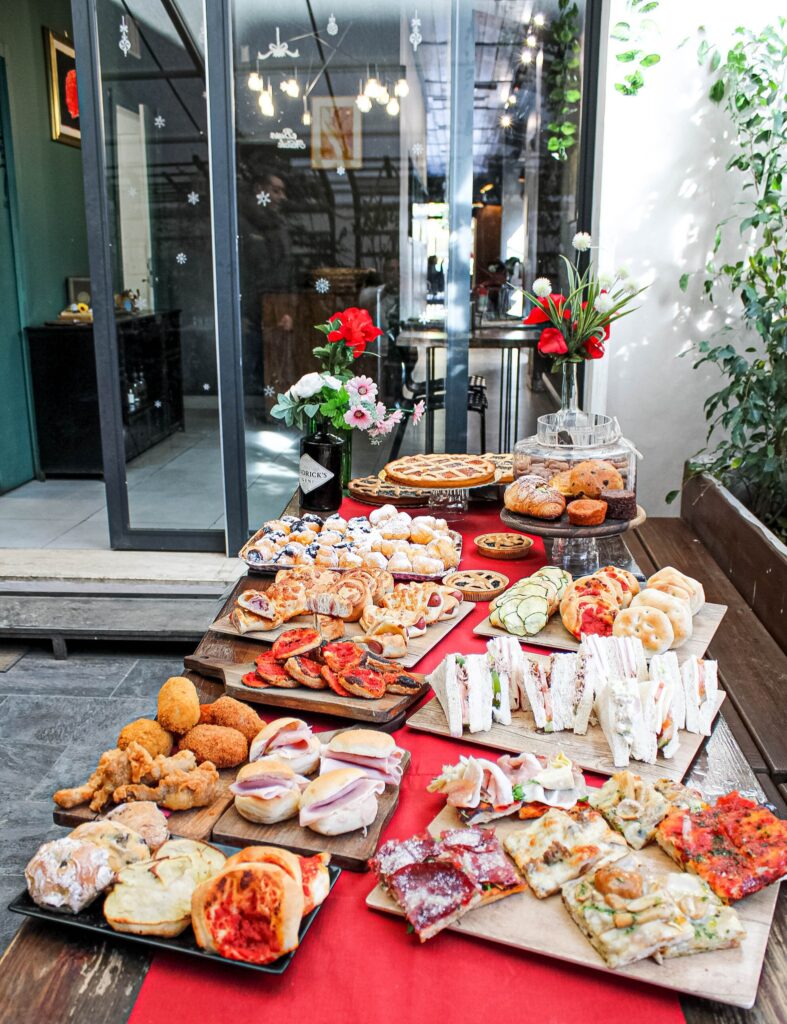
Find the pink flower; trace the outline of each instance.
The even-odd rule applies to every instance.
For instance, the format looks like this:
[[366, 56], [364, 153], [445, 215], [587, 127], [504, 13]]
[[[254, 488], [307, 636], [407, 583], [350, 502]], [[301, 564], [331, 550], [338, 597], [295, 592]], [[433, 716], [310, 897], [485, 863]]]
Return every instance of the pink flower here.
[[414, 426], [417, 426], [423, 416], [425, 409], [425, 403], [422, 399], [414, 406], [412, 414], [412, 422]]
[[381, 402], [376, 403], [375, 418], [376, 422], [379, 422], [385, 419], [387, 410], [385, 404]]
[[372, 425], [373, 421], [372, 415], [367, 409], [359, 405], [348, 410], [344, 417], [344, 421], [351, 427], [356, 427], [362, 430], [366, 430]]
[[372, 402], [377, 397], [377, 387], [375, 383], [371, 378], [364, 376], [359, 376], [353, 378], [347, 382], [346, 387], [352, 404], [356, 400], [364, 399]]

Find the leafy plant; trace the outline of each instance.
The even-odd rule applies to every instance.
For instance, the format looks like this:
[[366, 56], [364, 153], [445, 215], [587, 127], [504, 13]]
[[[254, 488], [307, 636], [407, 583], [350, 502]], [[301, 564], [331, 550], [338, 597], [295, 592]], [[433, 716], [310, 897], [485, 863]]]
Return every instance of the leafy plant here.
[[[725, 378], [725, 385], [706, 399], [705, 412], [709, 425], [707, 440], [718, 429], [724, 432], [713, 448], [704, 448], [691, 463], [691, 472], [707, 471], [736, 489], [751, 511], [770, 529], [787, 539], [787, 201], [783, 190], [787, 179], [787, 112], [785, 100], [785, 69], [787, 65], [787, 40], [783, 17], [757, 34], [741, 26], [736, 31], [738, 39], [726, 55], [703, 41], [697, 57], [716, 76], [709, 93], [712, 102], [722, 105], [731, 123], [733, 153], [725, 167], [744, 174], [743, 199], [736, 203], [733, 214], [715, 227], [711, 257], [704, 270], [704, 292], [711, 303], [720, 286], [727, 286], [740, 300], [740, 322], [728, 324], [696, 346], [700, 358], [693, 365], [714, 364]], [[724, 235], [736, 224], [740, 235], [750, 235], [749, 252], [734, 263], [722, 262], [718, 256]], [[741, 325], [758, 335], [757, 345], [744, 343]], [[687, 289], [689, 274], [680, 277], [681, 290]]]
[[546, 79], [548, 100], [551, 106], [552, 118], [547, 126], [547, 150], [554, 159], [565, 162], [568, 158], [568, 150], [577, 144], [577, 140], [581, 94], [579, 8], [575, 0], [558, 0], [558, 15], [551, 24], [552, 37], [556, 50], [548, 64]]
[[626, 7], [628, 20], [620, 20], [612, 27], [611, 38], [626, 44], [626, 49], [616, 54], [616, 60], [625, 65], [632, 65], [633, 69], [626, 74], [622, 82], [615, 83], [615, 90], [626, 96], [635, 96], [644, 86], [646, 81], [641, 71], [659, 64], [662, 57], [654, 51], [649, 39], [658, 29], [653, 18], [645, 17], [659, 8], [659, 0], [627, 0]]

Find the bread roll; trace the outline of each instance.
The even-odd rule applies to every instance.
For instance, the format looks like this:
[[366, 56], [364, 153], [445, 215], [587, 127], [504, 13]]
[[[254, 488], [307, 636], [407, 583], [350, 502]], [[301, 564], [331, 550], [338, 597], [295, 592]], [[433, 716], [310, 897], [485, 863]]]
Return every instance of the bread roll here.
[[174, 857], [186, 857], [191, 860], [198, 882], [213, 875], [223, 867], [227, 859], [223, 853], [211, 845], [200, 841], [183, 838], [170, 840], [161, 846], [156, 854], [156, 860]]
[[77, 914], [86, 907], [111, 884], [115, 875], [109, 863], [109, 851], [91, 842], [69, 838], [61, 838], [42, 845], [28, 863], [25, 869], [25, 877], [29, 894], [35, 903], [43, 907]]
[[110, 868], [116, 873], [133, 863], [150, 860], [151, 852], [142, 835], [120, 822], [105, 819], [103, 820], [84, 822], [71, 832], [67, 838], [92, 842], [108, 851]]
[[[236, 780], [230, 788], [235, 797], [235, 808], [241, 816], [252, 822], [271, 824], [287, 820], [297, 815], [300, 805], [302, 788], [307, 784], [303, 776], [296, 774], [288, 764], [273, 757], [264, 757], [240, 768]], [[317, 763], [319, 763], [319, 742], [318, 744]]]
[[633, 598], [631, 607], [645, 606], [659, 609], [667, 615], [672, 626], [674, 637], [671, 647], [678, 648], [691, 637], [693, 629], [690, 609], [684, 601], [658, 590], [647, 588]]
[[594, 573], [595, 576], [610, 579], [620, 590], [619, 599], [623, 609], [630, 605], [633, 598], [640, 590], [639, 580], [628, 570], [615, 566], [610, 565], [601, 568]]
[[658, 582], [663, 580], [689, 589], [692, 595], [691, 610], [693, 615], [697, 613], [705, 602], [704, 588], [700, 582], [684, 574], [673, 567], [665, 567], [648, 579], [648, 587], [653, 581]]
[[565, 497], [558, 491], [547, 484], [538, 476], [521, 476], [507, 487], [504, 496], [504, 503], [507, 508], [518, 513], [544, 519], [555, 519], [561, 516], [566, 507]]
[[633, 606], [619, 612], [614, 621], [612, 635], [618, 637], [634, 637], [641, 641], [646, 652], [651, 655], [665, 653], [673, 645], [674, 633], [670, 620], [664, 612], [655, 607], [643, 605]]
[[376, 819], [378, 808], [378, 798], [385, 790], [385, 782], [368, 778], [360, 768], [345, 768], [327, 772], [311, 782], [304, 791], [301, 798], [300, 824], [324, 835], [338, 835], [368, 826]]

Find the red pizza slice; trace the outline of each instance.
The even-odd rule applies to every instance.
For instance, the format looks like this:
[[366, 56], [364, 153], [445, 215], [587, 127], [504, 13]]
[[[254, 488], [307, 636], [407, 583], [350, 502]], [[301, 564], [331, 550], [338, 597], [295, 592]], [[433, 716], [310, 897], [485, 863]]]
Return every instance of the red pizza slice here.
[[388, 889], [404, 911], [406, 918], [421, 942], [431, 938], [481, 902], [481, 888], [459, 865], [449, 861], [437, 860], [407, 864], [388, 878]]

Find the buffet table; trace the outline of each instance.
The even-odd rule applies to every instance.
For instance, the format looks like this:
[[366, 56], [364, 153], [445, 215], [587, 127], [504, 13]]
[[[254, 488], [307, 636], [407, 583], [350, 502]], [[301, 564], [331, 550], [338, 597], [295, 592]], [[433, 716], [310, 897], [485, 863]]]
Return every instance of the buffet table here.
[[[248, 973], [229, 963], [206, 967], [184, 957], [150, 955], [121, 941], [92, 942], [68, 930], [26, 921], [11, 943], [0, 968], [0, 1022], [19, 1024], [54, 1019], [97, 1024], [128, 1019], [134, 1024], [190, 1024], [254, 1018], [261, 1013], [287, 1021], [303, 1018], [321, 1024], [363, 1019], [380, 1024], [413, 1024], [428, 1019], [474, 1024], [481, 1018], [538, 1020], [544, 1024], [646, 1021], [650, 1024], [739, 1024], [743, 1021], [772, 1024], [784, 1021], [783, 970], [785, 922], [783, 895], [773, 926], [755, 1010], [748, 1012], [674, 993], [446, 932], [422, 947], [401, 921], [369, 910], [363, 902], [375, 883], [371, 875], [344, 871], [289, 969], [281, 976]], [[397, 743], [411, 751], [412, 761], [402, 783], [400, 803], [382, 838], [403, 837], [423, 829], [444, 804], [441, 796], [427, 793], [425, 784], [461, 753], [489, 756], [481, 747], [419, 733], [405, 725], [394, 732]], [[725, 720], [729, 700], [685, 781], [711, 794], [737, 789], [762, 800], [764, 791]], [[472, 537], [499, 527], [498, 510], [487, 508], [464, 515], [458, 524], [465, 539], [462, 568], [500, 568], [513, 582], [545, 564], [543, 545], [537, 538], [529, 559], [493, 564], [475, 554]], [[471, 632], [487, 611], [482, 603], [423, 659], [417, 669], [428, 673], [449, 651], [481, 652], [485, 641]], [[194, 654], [203, 659], [232, 660], [232, 640], [208, 631]], [[202, 701], [213, 700], [223, 692], [220, 683], [190, 671]], [[633, 535], [629, 546], [646, 574], [657, 568], [641, 536]], [[311, 721], [316, 731], [347, 724], [316, 715]], [[369, 509], [348, 500], [342, 511], [349, 516]], [[730, 709], [736, 733], [741, 725]], [[717, 600], [710, 585], [707, 599]], [[31, 836], [31, 853], [39, 839]]]

